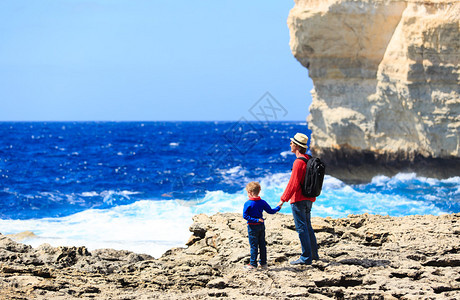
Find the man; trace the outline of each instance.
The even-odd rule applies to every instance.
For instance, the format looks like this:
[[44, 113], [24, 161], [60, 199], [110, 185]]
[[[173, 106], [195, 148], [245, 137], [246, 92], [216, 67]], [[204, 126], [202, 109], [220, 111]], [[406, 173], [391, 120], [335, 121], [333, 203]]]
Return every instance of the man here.
[[[305, 180], [306, 167], [306, 163], [300, 159], [296, 159], [294, 162], [290, 179], [288, 184], [280, 200], [284, 202], [290, 201], [293, 216], [297, 233], [298, 233], [302, 249], [302, 253], [299, 259], [289, 262], [293, 265], [308, 265], [312, 264], [312, 260], [318, 260], [318, 248], [315, 234], [311, 225], [311, 211], [312, 205], [316, 198], [305, 197], [302, 193], [301, 184]], [[294, 137], [290, 139], [291, 152], [295, 154], [297, 158], [302, 156], [308, 159], [310, 158], [306, 154], [308, 137], [304, 134], [300, 133], [296, 133]]]

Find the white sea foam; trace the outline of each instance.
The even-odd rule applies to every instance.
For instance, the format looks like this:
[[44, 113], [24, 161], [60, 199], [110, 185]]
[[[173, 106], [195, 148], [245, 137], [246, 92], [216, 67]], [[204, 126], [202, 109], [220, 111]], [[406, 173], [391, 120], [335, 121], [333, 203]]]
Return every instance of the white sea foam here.
[[289, 155], [293, 155], [295, 154], [290, 151], [284, 151], [279, 154], [284, 158], [285, 158]]
[[93, 191], [91, 192], [85, 192], [81, 193], [81, 196], [86, 197], [94, 197], [100, 195], [97, 192]]
[[339, 189], [344, 187], [345, 185], [342, 181], [334, 177], [327, 175], [326, 174], [324, 180], [323, 184], [323, 188], [324, 190], [333, 189]]
[[446, 183], [456, 184], [460, 184], [460, 176], [454, 176], [456, 177], [452, 177], [447, 179], [441, 180], [441, 182]]
[[139, 194], [138, 192], [124, 191], [116, 191], [108, 190], [110, 191], [105, 191], [100, 193], [100, 197], [101, 195], [103, 198], [103, 202], [110, 205], [114, 204], [117, 200], [118, 199], [122, 198], [123, 199], [129, 200], [130, 198], [129, 197], [130, 195]]
[[54, 246], [62, 245], [73, 246], [85, 245], [91, 250], [98, 248], [105, 248], [124, 249], [142, 253], [147, 253], [157, 257], [171, 247], [182, 246], [190, 234], [187, 229], [191, 222], [191, 218], [194, 213], [190, 207], [182, 206], [174, 201], [139, 201], [129, 205], [120, 206], [109, 209], [99, 210], [90, 209], [64, 218], [49, 218], [34, 220], [0, 220], [0, 225], [5, 233], [32, 230], [39, 238], [26, 241], [34, 247], [44, 243], [48, 243]]
[[225, 169], [219, 170], [219, 172], [223, 178], [223, 182], [226, 183], [234, 184], [239, 182], [239, 183], [243, 184], [243, 183], [246, 179], [245, 174], [246, 176], [247, 172], [244, 168], [240, 166], [236, 166], [229, 169]]
[[380, 175], [373, 177], [371, 181], [371, 184], [374, 184], [378, 186], [384, 186], [389, 180], [390, 182], [390, 177], [388, 177], [383, 175]]
[[[167, 200], [146, 199], [127, 205], [122, 205], [107, 209], [91, 209], [65, 217], [28, 220], [0, 220], [0, 227], [3, 234], [15, 233], [28, 230], [32, 231], [39, 237], [25, 241], [35, 247], [43, 243], [48, 243], [54, 246], [64, 245], [71, 246], [85, 245], [91, 250], [99, 248], [125, 249], [139, 253], [145, 253], [158, 257], [170, 248], [183, 246], [191, 234], [188, 230], [194, 215], [202, 213], [209, 214], [220, 212], [242, 212], [242, 207], [247, 198], [243, 183], [241, 190], [235, 193], [220, 191], [207, 192], [204, 197], [190, 201], [181, 199]], [[428, 214], [439, 215], [446, 212], [429, 202], [438, 198], [428, 195], [425, 201], [409, 197], [405, 195], [372, 191], [363, 191], [360, 186], [350, 186], [331, 176], [326, 176], [322, 193], [313, 205], [312, 217], [345, 217], [349, 214], [367, 213], [397, 216], [412, 214]], [[278, 173], [258, 179], [262, 187], [261, 195], [273, 208], [279, 200], [289, 180], [290, 173]], [[374, 178], [370, 185], [385, 186], [390, 182], [397, 184], [410, 179], [418, 181], [424, 180], [412, 175], [400, 175], [392, 178], [384, 177]], [[117, 192], [107, 191], [102, 193], [90, 192], [80, 194], [86, 197], [100, 196], [109, 197], [107, 201], [111, 201], [109, 196], [128, 197], [136, 192], [128, 191]], [[236, 167], [223, 171], [229, 179], [233, 176], [243, 176], [242, 180], [246, 181], [244, 168]], [[443, 193], [450, 193], [454, 202], [458, 194], [458, 185]], [[285, 204], [282, 209], [282, 213], [291, 214], [290, 204]], [[449, 183], [457, 184], [459, 179], [449, 179]], [[440, 182], [433, 178], [433, 182]], [[389, 190], [383, 187], [384, 192]]]

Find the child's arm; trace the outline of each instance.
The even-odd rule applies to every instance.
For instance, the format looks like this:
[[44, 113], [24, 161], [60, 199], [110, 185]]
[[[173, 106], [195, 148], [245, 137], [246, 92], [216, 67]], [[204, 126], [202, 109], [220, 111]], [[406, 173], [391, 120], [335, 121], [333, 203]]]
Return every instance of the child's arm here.
[[266, 212], [270, 214], [274, 214], [280, 210], [281, 208], [282, 207], [278, 205], [278, 206], [273, 209], [272, 209], [268, 203], [264, 201], [264, 205], [263, 207]]

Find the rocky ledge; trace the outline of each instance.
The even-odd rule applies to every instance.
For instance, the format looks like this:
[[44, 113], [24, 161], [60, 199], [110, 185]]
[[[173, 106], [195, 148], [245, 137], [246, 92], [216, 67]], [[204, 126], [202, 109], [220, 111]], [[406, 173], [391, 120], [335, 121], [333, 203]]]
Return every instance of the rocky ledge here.
[[195, 216], [190, 230], [193, 234], [187, 243], [187, 247], [171, 249], [158, 259], [145, 255], [107, 249], [89, 252], [85, 247], [52, 247], [46, 244], [35, 248], [16, 242], [4, 235], [0, 235], [0, 299], [62, 299], [85, 298], [110, 299], [201, 299], [218, 298], [241, 299], [323, 299], [460, 299], [460, 215], [394, 217], [373, 215], [351, 215], [344, 219], [312, 218], [320, 249], [320, 259], [309, 266], [290, 266], [289, 261], [297, 258], [300, 248], [292, 216], [280, 214], [267, 217], [266, 224], [269, 263], [269, 268], [248, 271], [242, 268], [250, 260], [246, 226], [240, 214], [232, 213]]

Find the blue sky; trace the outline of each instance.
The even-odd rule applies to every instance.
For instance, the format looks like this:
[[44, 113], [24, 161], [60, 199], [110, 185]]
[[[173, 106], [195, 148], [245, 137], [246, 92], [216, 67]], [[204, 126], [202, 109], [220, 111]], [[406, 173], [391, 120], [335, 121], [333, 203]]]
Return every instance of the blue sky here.
[[0, 5], [0, 121], [73, 121], [94, 120], [117, 121], [194, 120], [237, 120], [243, 117], [250, 120], [255, 118], [248, 112], [268, 91], [285, 110], [276, 119], [305, 121], [311, 101], [312, 84], [307, 71], [293, 57], [289, 47], [289, 31], [286, 23], [289, 12], [295, 1], [241, 1], [91, 0], [1, 0]]

